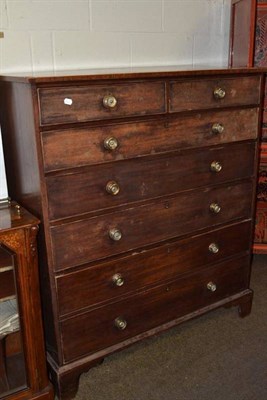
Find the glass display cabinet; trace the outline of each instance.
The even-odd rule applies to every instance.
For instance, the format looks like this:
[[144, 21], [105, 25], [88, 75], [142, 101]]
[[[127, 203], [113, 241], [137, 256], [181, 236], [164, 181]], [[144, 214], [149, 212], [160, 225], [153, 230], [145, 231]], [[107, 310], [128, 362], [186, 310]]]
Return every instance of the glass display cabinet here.
[[26, 388], [27, 382], [25, 366], [25, 358], [21, 333], [20, 315], [17, 291], [16, 282], [16, 272], [17, 266], [15, 253], [10, 251], [7, 247], [0, 243], [0, 396], [7, 395]]
[[8, 203], [0, 206], [0, 399], [11, 400], [22, 399], [40, 399], [47, 400], [53, 398], [53, 391], [47, 375], [40, 306], [36, 238], [39, 221], [16, 203]]

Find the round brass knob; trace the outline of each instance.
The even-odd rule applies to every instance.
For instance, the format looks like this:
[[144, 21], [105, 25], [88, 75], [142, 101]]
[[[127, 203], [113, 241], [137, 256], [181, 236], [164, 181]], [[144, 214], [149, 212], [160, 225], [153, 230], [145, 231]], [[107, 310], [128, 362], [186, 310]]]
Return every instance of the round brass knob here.
[[105, 95], [103, 99], [103, 103], [104, 107], [109, 108], [114, 108], [117, 104], [117, 99], [112, 95]]
[[210, 207], [210, 211], [214, 212], [213, 213], [217, 214], [221, 211], [221, 207], [216, 203], [211, 203], [209, 209]]
[[114, 151], [118, 146], [118, 144], [119, 144], [117, 139], [113, 137], [109, 137], [104, 140], [104, 147], [108, 150]]
[[124, 280], [121, 274], [117, 273], [118, 274], [114, 274], [112, 278], [113, 283], [117, 286], [120, 287], [124, 285]]
[[222, 124], [218, 123], [214, 123], [212, 126], [212, 133], [217, 134], [221, 134], [224, 130], [224, 126]]
[[116, 228], [112, 228], [114, 229], [109, 230], [109, 236], [112, 240], [117, 241], [121, 240], [122, 236], [122, 232], [118, 229]]
[[219, 248], [217, 244], [215, 243], [211, 243], [209, 246], [209, 250], [210, 252], [215, 254], [219, 252]]
[[115, 181], [109, 181], [106, 185], [106, 189], [107, 193], [108, 193], [114, 196], [118, 194], [120, 190], [120, 188], [117, 182]]
[[213, 172], [217, 172], [217, 173], [221, 171], [222, 169], [222, 165], [221, 163], [217, 161], [213, 161], [210, 166], [211, 171]]
[[211, 291], [211, 292], [215, 292], [217, 288], [216, 284], [211, 281], [212, 282], [208, 282], [207, 287], [207, 289]]
[[114, 324], [116, 328], [120, 330], [124, 330], [127, 326], [127, 322], [124, 318], [120, 317], [118, 317], [114, 320]]
[[218, 99], [223, 99], [225, 97], [226, 93], [226, 91], [224, 89], [220, 88], [216, 88], [213, 93], [215, 98]]

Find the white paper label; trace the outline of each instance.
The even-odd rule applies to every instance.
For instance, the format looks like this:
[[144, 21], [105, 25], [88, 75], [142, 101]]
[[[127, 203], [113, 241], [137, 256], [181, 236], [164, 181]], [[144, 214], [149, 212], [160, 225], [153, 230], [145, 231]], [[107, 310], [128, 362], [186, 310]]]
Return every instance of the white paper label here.
[[66, 105], [70, 105], [68, 106], [72, 105], [73, 101], [71, 98], [65, 98], [64, 100], [64, 104]]

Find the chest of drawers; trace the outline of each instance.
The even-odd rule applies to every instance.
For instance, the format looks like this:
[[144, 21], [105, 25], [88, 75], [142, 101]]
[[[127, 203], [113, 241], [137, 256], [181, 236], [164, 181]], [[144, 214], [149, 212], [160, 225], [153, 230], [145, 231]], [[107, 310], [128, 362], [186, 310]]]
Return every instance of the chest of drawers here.
[[42, 222], [39, 238], [42, 294], [48, 359], [51, 377], [61, 398], [75, 395], [79, 375], [111, 353], [191, 318], [221, 306], [238, 305], [241, 317], [247, 315], [251, 309], [252, 292], [249, 288], [251, 244], [258, 156], [258, 134], [261, 111], [263, 74], [257, 69], [181, 70], [173, 68], [166, 71], [90, 71], [73, 75], [1, 77], [1, 121], [10, 195], [37, 215]]

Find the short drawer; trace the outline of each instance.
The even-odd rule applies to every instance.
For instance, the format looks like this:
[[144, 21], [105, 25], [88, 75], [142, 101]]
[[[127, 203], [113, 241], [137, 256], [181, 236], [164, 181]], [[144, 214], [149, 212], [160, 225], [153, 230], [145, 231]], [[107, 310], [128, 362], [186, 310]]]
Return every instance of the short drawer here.
[[154, 154], [158, 154], [179, 149], [216, 145], [257, 138], [259, 108], [249, 108], [251, 109], [208, 111], [191, 115], [175, 117], [164, 120], [106, 125], [99, 127], [73, 128], [62, 130], [55, 130], [42, 133], [42, 139], [44, 166], [46, 172], [57, 170], [126, 159]]
[[246, 77], [223, 78], [205, 79], [198, 79], [182, 81], [172, 81], [170, 84], [170, 112], [175, 112], [222, 107], [247, 105], [260, 103], [260, 98], [261, 76], [248, 76]]
[[218, 230], [214, 230], [206, 234], [199, 235], [151, 249], [144, 252], [137, 252], [132, 255], [108, 262], [85, 268], [85, 269], [59, 276], [56, 278], [57, 285], [59, 312], [60, 316], [77, 311], [86, 307], [91, 307], [97, 304], [103, 303], [119, 297], [127, 295], [131, 292], [137, 291], [146, 286], [158, 284], [173, 279], [179, 275], [196, 271], [203, 267], [233, 256], [250, 251], [250, 243], [251, 221], [246, 221], [239, 224], [235, 224]]
[[165, 82], [136, 82], [137, 83], [99, 85], [77, 86], [46, 88], [42, 88], [38, 89], [39, 104], [40, 110], [40, 125], [73, 123], [133, 116], [160, 114], [166, 112], [165, 89]]
[[252, 181], [247, 181], [239, 184], [199, 189], [194, 191], [188, 191], [181, 194], [154, 201], [141, 206], [103, 215], [51, 227], [51, 232], [54, 268], [59, 270], [132, 250], [143, 246], [152, 244], [183, 235], [201, 229], [208, 228], [240, 218], [245, 219], [251, 217]]
[[61, 330], [64, 358], [65, 362], [91, 354], [134, 337], [139, 334], [197, 310], [242, 291], [247, 288], [249, 276], [249, 256], [240, 258], [215, 265], [208, 269], [139, 294], [124, 300], [66, 320], [61, 323]]
[[[86, 171], [46, 177], [49, 206], [50, 219], [57, 219], [102, 209], [110, 208], [121, 205], [171, 194], [194, 188], [223, 183], [245, 178], [254, 175], [255, 143], [245, 143], [228, 146], [186, 151], [170, 156], [135, 159], [89, 167]], [[75, 192], [75, 196], [69, 195]]]

